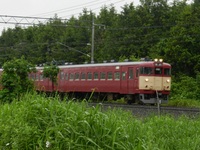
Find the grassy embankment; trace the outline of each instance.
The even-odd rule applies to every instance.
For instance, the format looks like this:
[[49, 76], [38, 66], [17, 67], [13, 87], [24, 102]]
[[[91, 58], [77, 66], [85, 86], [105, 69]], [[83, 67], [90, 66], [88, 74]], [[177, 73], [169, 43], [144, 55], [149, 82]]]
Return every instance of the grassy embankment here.
[[136, 118], [129, 113], [121, 110], [109, 110], [105, 112], [101, 112], [101, 107], [87, 107], [87, 103], [84, 102], [80, 103], [75, 103], [71, 101], [64, 101], [60, 102], [58, 98], [53, 99], [33, 94], [28, 94], [20, 100], [22, 101], [16, 101], [10, 104], [0, 105], [0, 149], [51, 149], [62, 150], [71, 149], [78, 150], [76, 149], [85, 150], [130, 150], [147, 150], [158, 149], [169, 150], [174, 149], [179, 150], [200, 149], [200, 119], [191, 119], [183, 117], [179, 118], [179, 119], [168, 116], [162, 116], [160, 117], [156, 116], [140, 119]]
[[199, 100], [185, 99], [177, 99], [175, 100], [169, 100], [169, 103], [166, 105], [169, 106], [184, 107], [199, 108], [200, 108], [200, 101]]

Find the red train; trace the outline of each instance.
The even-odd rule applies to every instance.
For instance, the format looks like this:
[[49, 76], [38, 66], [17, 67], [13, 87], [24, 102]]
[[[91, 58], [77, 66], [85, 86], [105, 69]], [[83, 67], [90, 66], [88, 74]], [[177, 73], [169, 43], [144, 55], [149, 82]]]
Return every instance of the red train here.
[[38, 91], [52, 92], [54, 90], [63, 93], [73, 94], [81, 96], [92, 95], [96, 96], [100, 96], [101, 100], [105, 98], [109, 100], [114, 100], [123, 97], [127, 100], [128, 103], [132, 103], [136, 102], [147, 103], [152, 104], [157, 103], [158, 96], [162, 103], [167, 103], [170, 92], [171, 84], [171, 65], [167, 63], [164, 63], [160, 60], [155, 59], [155, 61], [124, 62], [105, 63], [91, 64], [73, 65], [69, 65], [59, 66], [60, 70], [58, 77], [57, 85], [53, 88], [51, 82], [48, 78], [43, 78], [43, 67], [37, 67], [38, 72], [30, 74], [30, 78], [34, 79]]

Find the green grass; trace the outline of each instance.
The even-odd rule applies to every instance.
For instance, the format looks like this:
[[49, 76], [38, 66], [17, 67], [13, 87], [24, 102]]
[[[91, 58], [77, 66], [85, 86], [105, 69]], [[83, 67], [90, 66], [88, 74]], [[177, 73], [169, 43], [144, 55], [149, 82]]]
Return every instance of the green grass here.
[[0, 149], [28, 149], [32, 150], [35, 149], [44, 150], [48, 149], [55, 150], [134, 150], [151, 150], [155, 149], [164, 150], [177, 150], [200, 149], [200, 119], [191, 119], [183, 117], [177, 119], [169, 116], [162, 116], [160, 117], [156, 116], [140, 119], [134, 117], [131, 113], [116, 109], [109, 109], [105, 112], [101, 110], [101, 105], [94, 107], [88, 107], [87, 102], [77, 103], [70, 101], [60, 101], [59, 98], [45, 98], [45, 96], [41, 96], [34, 94], [27, 94], [19, 101], [14, 101], [13, 103], [9, 104], [0, 105]]
[[171, 106], [184, 107], [199, 108], [200, 108], [200, 101], [199, 100], [185, 99], [177, 99], [173, 100], [169, 100], [168, 104], [167, 105], [167, 106]]

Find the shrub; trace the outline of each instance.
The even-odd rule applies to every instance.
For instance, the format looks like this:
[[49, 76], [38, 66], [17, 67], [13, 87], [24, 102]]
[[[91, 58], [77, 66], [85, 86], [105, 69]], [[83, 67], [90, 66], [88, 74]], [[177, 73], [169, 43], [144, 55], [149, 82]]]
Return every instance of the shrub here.
[[199, 82], [200, 84], [198, 75], [196, 79], [191, 77], [186, 76], [182, 76], [179, 81], [172, 82], [171, 99], [187, 99], [200, 100], [200, 95], [199, 90], [200, 92]]
[[30, 64], [22, 57], [21, 59], [15, 59], [11, 61], [4, 63], [3, 68], [3, 72], [1, 78], [1, 84], [3, 88], [4, 89], [0, 91], [0, 97], [3, 102], [10, 102], [15, 98], [19, 97], [28, 91], [29, 91], [33, 90], [34, 86], [33, 82], [28, 78], [28, 73], [36, 69]]

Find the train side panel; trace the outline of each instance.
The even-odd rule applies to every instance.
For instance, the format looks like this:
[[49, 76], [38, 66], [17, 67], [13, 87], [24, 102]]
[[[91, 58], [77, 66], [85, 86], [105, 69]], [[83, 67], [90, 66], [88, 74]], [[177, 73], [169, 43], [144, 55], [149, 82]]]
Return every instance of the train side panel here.
[[61, 92], [93, 92], [91, 91], [100, 92], [119, 92], [120, 90], [120, 74], [120, 69], [117, 68], [117, 69], [113, 66], [111, 67], [103, 67], [79, 68], [66, 68], [62, 69], [60, 73], [61, 75], [59, 76], [65, 76], [65, 79], [64, 77], [60, 77], [58, 86], [59, 84], [58, 90]]

